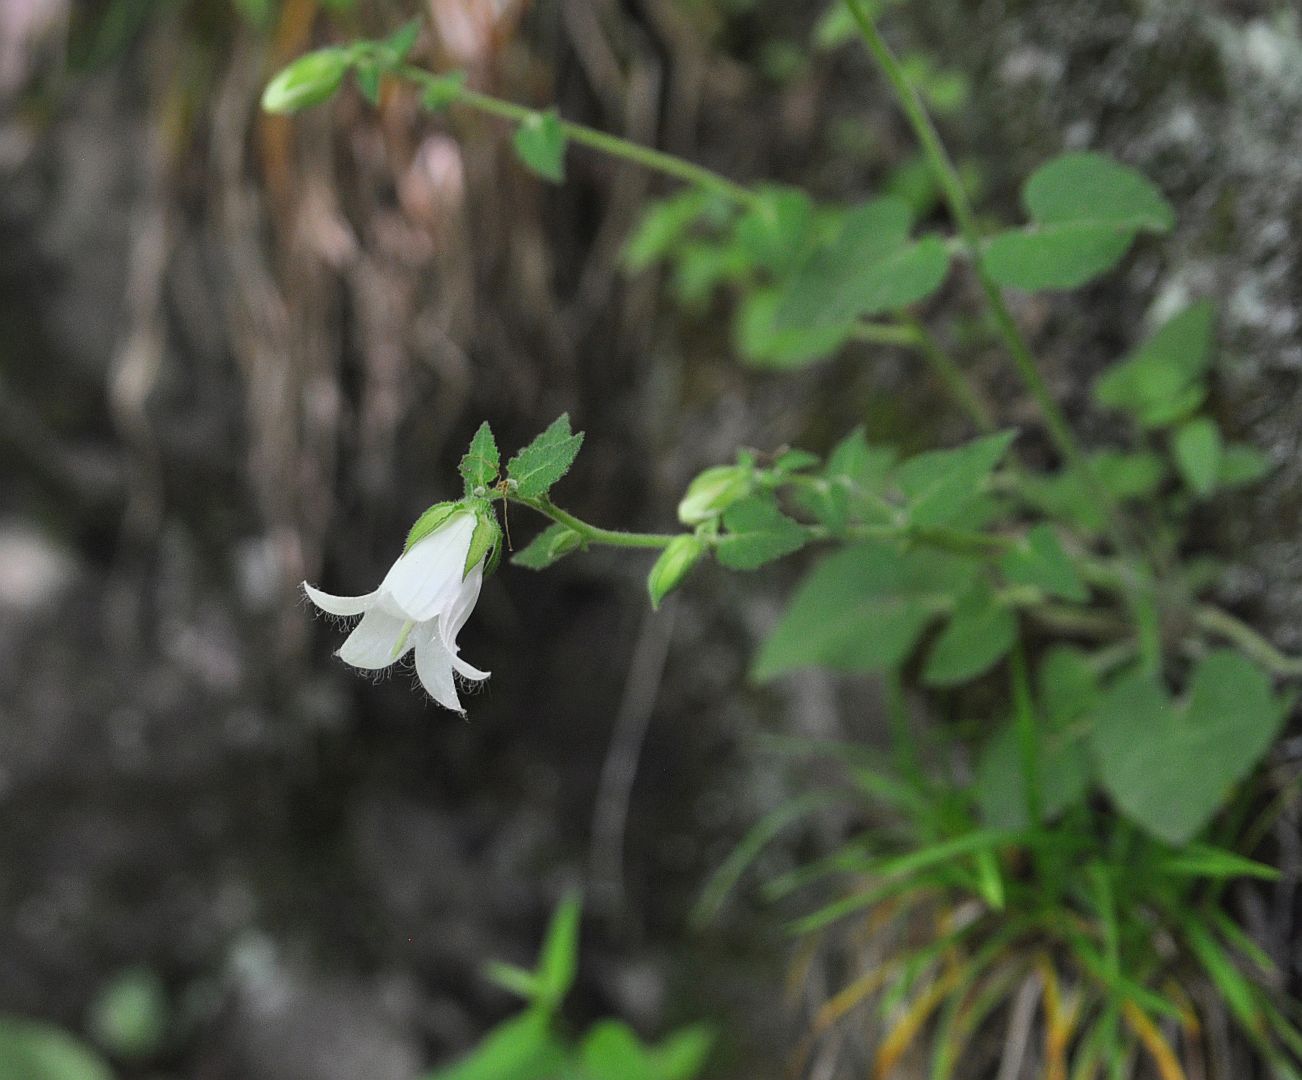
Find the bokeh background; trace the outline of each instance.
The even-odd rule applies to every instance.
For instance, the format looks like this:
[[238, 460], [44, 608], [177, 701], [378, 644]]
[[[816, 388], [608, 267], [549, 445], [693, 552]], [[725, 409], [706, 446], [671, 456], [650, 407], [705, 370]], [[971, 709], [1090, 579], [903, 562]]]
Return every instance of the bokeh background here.
[[[702, 884], [751, 822], [789, 793], [789, 772], [755, 743], [765, 733], [875, 741], [880, 725], [874, 689], [811, 675], [758, 691], [744, 680], [749, 653], [778, 610], [791, 570], [745, 579], [704, 570], [656, 616], [646, 610], [643, 557], [591, 552], [540, 575], [504, 565], [461, 638], [465, 657], [494, 674], [463, 720], [430, 704], [404, 674], [367, 682], [331, 658], [340, 635], [301, 601], [304, 577], [343, 594], [371, 589], [425, 505], [458, 494], [457, 458], [484, 418], [509, 452], [566, 410], [588, 439], [557, 500], [608, 527], [664, 529], [687, 479], [746, 444], [766, 451], [790, 442], [821, 451], [855, 422], [910, 448], [965, 436], [912, 358], [870, 345], [794, 376], [747, 371], [730, 352], [727, 295], [681, 304], [658, 274], [627, 275], [618, 256], [645, 200], [674, 188], [639, 169], [571, 147], [565, 186], [547, 186], [518, 166], [501, 123], [460, 110], [430, 118], [392, 88], [374, 110], [350, 87], [330, 106], [284, 120], [258, 112], [260, 89], [279, 66], [316, 44], [387, 33], [418, 12], [427, 20], [416, 59], [469, 72], [472, 85], [700, 161], [740, 181], [781, 180], [842, 200], [901, 185], [925, 207], [908, 134], [860, 51], [810, 45], [822, 7], [771, 0], [0, 0], [0, 1009], [86, 1032], [103, 990], [125, 971], [148, 972], [166, 1004], [155, 1049], [121, 1076], [215, 1080], [405, 1080], [466, 1047], [513, 1004], [476, 974], [483, 959], [529, 960], [554, 902], [571, 886], [585, 890], [586, 916], [576, 1022], [615, 1012], [648, 1033], [707, 1018], [723, 1032], [716, 1076], [776, 1077], [802, 1011], [783, 995], [790, 950], [775, 918], [743, 893], [713, 930], [689, 932], [686, 915]], [[1216, 412], [1227, 433], [1266, 448], [1277, 468], [1265, 486], [1206, 513], [1206, 548], [1236, 560], [1223, 597], [1290, 650], [1302, 649], [1302, 334], [1302, 22], [1289, 0], [903, 0], [885, 13], [887, 32], [934, 87], [943, 130], [989, 209], [1013, 218], [1020, 179], [1063, 147], [1103, 148], [1154, 178], [1180, 212], [1173, 238], [1141, 245], [1120, 274], [1071, 297], [1022, 305], [1056, 391], [1078, 414], [1091, 375], [1133, 343], [1146, 313], [1196, 295], [1215, 298], [1221, 315]], [[1256, 932], [1298, 958], [1295, 877], [1249, 911]], [[995, 354], [973, 346], [963, 359], [1013, 418], [1020, 406]], [[538, 527], [519, 513], [510, 522], [517, 545]]]

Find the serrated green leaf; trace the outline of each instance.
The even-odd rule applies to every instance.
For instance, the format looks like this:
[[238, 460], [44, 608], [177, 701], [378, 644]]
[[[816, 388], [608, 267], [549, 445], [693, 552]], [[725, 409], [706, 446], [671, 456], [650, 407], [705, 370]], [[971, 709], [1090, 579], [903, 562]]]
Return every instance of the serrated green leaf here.
[[895, 473], [895, 482], [907, 498], [909, 519], [915, 526], [932, 527], [944, 525], [954, 520], [981, 491], [991, 474], [1006, 454], [1016, 436], [1016, 431], [1006, 431], [981, 438], [956, 449], [931, 451], [916, 456], [901, 464]]
[[817, 666], [848, 672], [876, 672], [895, 666], [910, 654], [926, 626], [971, 584], [977, 572], [977, 562], [931, 549], [918, 549], [905, 553], [881, 543], [865, 543], [848, 547], [822, 561], [802, 582], [786, 611], [756, 657], [752, 673], [757, 680], [766, 680], [799, 668]]
[[945, 628], [937, 639], [929, 652], [923, 672], [923, 682], [933, 686], [952, 686], [969, 681], [989, 670], [1004, 656], [1016, 641], [1018, 628], [1016, 617], [997, 599], [983, 582], [965, 594], [956, 605]]
[[467, 452], [459, 464], [459, 471], [465, 482], [465, 492], [467, 496], [476, 495], [476, 489], [486, 488], [496, 480], [500, 467], [500, 454], [489, 424], [485, 420], [473, 436]]
[[421, 102], [425, 109], [432, 112], [439, 112], [458, 99], [467, 79], [466, 72], [458, 70], [447, 73], [427, 81], [422, 91]]
[[564, 182], [564, 158], [568, 139], [561, 121], [554, 109], [543, 113], [533, 113], [519, 124], [512, 143], [521, 162], [537, 175], [558, 184]]
[[837, 239], [811, 253], [790, 276], [773, 320], [778, 332], [798, 329], [808, 331], [842, 327], [860, 318], [898, 309], [925, 298], [938, 288], [948, 273], [949, 257], [944, 242], [933, 236], [910, 242], [911, 213], [907, 203], [897, 198], [884, 196], [847, 213]]
[[1123, 257], [1139, 231], [1166, 232], [1172, 228], [1175, 214], [1158, 189], [1138, 172], [1095, 152], [1075, 152], [1062, 155], [1037, 169], [1023, 190], [1023, 202], [1033, 224], [1024, 229], [1002, 233], [991, 240], [983, 258], [987, 270], [998, 283], [1028, 290], [1076, 288], [1112, 268]]
[[784, 294], [780, 287], [758, 288], [748, 293], [737, 307], [733, 324], [733, 343], [742, 358], [755, 367], [777, 370], [793, 370], [832, 356], [842, 349], [853, 333], [854, 321], [849, 320], [842, 324], [815, 328], [793, 327], [779, 329], [776, 323], [777, 309], [784, 299]]
[[1176, 429], [1172, 437], [1172, 452], [1178, 470], [1188, 486], [1199, 496], [1206, 497], [1215, 490], [1220, 473], [1222, 450], [1222, 441], [1219, 428], [1211, 417], [1199, 417], [1185, 423]]
[[1217, 485], [1220, 489], [1230, 489], [1253, 483], [1263, 478], [1271, 471], [1272, 463], [1267, 455], [1255, 447], [1244, 444], [1231, 444], [1225, 447], [1221, 456]]
[[751, 570], [797, 550], [806, 543], [806, 532], [799, 524], [782, 513], [770, 499], [753, 496], [736, 501], [724, 511], [722, 519], [725, 531], [718, 540], [715, 550], [716, 557], [722, 565], [735, 570]]
[[581, 904], [577, 895], [571, 893], [563, 899], [554, 913], [540, 954], [536, 973], [539, 986], [539, 999], [554, 1008], [558, 1007], [572, 986], [577, 971], [579, 926], [581, 913]]
[[1092, 743], [1102, 783], [1117, 806], [1144, 829], [1168, 843], [1183, 844], [1198, 834], [1223, 804], [1233, 786], [1243, 779], [1269, 748], [1284, 721], [1285, 709], [1272, 692], [1270, 680], [1239, 653], [1221, 650], [1208, 655], [1196, 670], [1187, 704], [1176, 705], [1158, 683], [1141, 673], [1125, 677], [1107, 692], [1097, 708]]
[[1052, 528], [1046, 524], [1040, 524], [1031, 529], [1019, 545], [1006, 552], [1000, 562], [1001, 569], [1008, 583], [1034, 586], [1053, 596], [1080, 603], [1088, 600], [1088, 593], [1075, 567]]
[[89, 1048], [60, 1029], [48, 1024], [10, 1016], [0, 1016], [0, 1075], [20, 1080], [113, 1080], [114, 1073], [105, 1062]]
[[262, 109], [275, 114], [288, 114], [326, 101], [337, 91], [349, 66], [349, 58], [346, 51], [338, 48], [327, 48], [310, 53], [298, 58], [278, 73], [265, 88], [261, 100]]
[[1093, 387], [1095, 400], [1102, 406], [1128, 411], [1146, 428], [1164, 427], [1180, 421], [1198, 408], [1206, 397], [1205, 375], [1210, 367], [1214, 328], [1214, 309], [1208, 302], [1198, 302], [1171, 317], [1124, 360], [1106, 370]]
[[572, 433], [568, 413], [564, 413], [508, 462], [508, 477], [516, 482], [518, 495], [523, 498], [535, 498], [545, 494], [553, 485], [567, 473], [582, 444], [583, 432]]
[[528, 569], [539, 570], [546, 569], [581, 546], [582, 538], [578, 533], [562, 524], [556, 523], [550, 525], [523, 549], [515, 553], [511, 559], [512, 563]]

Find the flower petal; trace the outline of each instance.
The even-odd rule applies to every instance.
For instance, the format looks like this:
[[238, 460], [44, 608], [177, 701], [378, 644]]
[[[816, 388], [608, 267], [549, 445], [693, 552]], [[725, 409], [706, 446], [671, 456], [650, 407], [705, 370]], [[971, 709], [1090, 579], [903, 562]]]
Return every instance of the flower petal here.
[[380, 588], [408, 617], [422, 623], [445, 610], [454, 599], [461, 584], [465, 561], [476, 523], [476, 517], [470, 513], [458, 513], [400, 557], [387, 574]]
[[456, 653], [456, 639], [476, 604], [481, 589], [484, 565], [481, 560], [459, 584], [456, 595], [439, 619], [439, 629], [443, 642], [451, 652]]
[[375, 604], [378, 591], [355, 597], [344, 597], [332, 595], [315, 588], [306, 582], [302, 582], [306, 594], [313, 604], [321, 610], [329, 614], [344, 617], [362, 614]]
[[451, 662], [454, 670], [465, 678], [474, 681], [481, 681], [490, 677], [491, 673], [475, 668], [457, 655], [453, 653]]
[[430, 623], [418, 627], [413, 635], [417, 640], [415, 644], [415, 662], [418, 678], [431, 697], [442, 706], [459, 713], [464, 713], [457, 695], [453, 675], [453, 657], [443, 644], [434, 627]]
[[347, 663], [355, 667], [372, 670], [384, 668], [392, 664], [411, 648], [408, 620], [401, 619], [374, 607], [367, 611], [339, 650], [338, 655]]

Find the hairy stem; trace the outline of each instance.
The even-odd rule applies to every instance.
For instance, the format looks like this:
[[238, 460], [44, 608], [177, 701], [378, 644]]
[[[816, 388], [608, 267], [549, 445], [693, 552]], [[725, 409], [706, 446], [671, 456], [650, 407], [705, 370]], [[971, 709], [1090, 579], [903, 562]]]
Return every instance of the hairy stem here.
[[512, 498], [517, 502], [530, 508], [579, 534], [587, 543], [630, 548], [664, 548], [680, 534], [667, 534], [628, 532], [601, 528], [588, 523], [554, 505], [546, 495], [531, 499]]
[[1208, 632], [1229, 641], [1255, 662], [1278, 676], [1292, 678], [1302, 678], [1302, 657], [1289, 656], [1278, 649], [1252, 628], [1221, 608], [1211, 605], [1201, 605], [1194, 611], [1194, 619], [1198, 626]]

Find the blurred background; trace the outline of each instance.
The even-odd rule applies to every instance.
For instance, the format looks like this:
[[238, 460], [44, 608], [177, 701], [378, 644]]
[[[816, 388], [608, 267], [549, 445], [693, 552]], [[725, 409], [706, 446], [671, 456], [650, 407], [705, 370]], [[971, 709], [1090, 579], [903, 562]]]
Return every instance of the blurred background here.
[[[643, 558], [590, 552], [541, 575], [503, 565], [461, 637], [465, 657], [494, 674], [463, 719], [433, 706], [402, 673], [371, 683], [332, 659], [339, 631], [305, 607], [302, 579], [348, 595], [372, 589], [425, 506], [460, 493], [455, 466], [473, 430], [487, 418], [508, 454], [565, 410], [588, 439], [557, 501], [606, 527], [664, 529], [690, 476], [745, 446], [826, 448], [856, 422], [911, 449], [967, 434], [912, 358], [870, 345], [793, 376], [749, 371], [731, 355], [728, 295], [621, 269], [620, 250], [647, 199], [674, 190], [660, 178], [572, 146], [564, 186], [545, 185], [517, 164], [502, 124], [462, 110], [429, 117], [397, 87], [372, 109], [350, 85], [333, 104], [289, 119], [262, 115], [256, 102], [269, 75], [302, 51], [426, 19], [415, 61], [469, 72], [471, 86], [692, 158], [744, 183], [778, 179], [847, 201], [892, 187], [943, 226], [902, 123], [863, 53], [829, 33], [819, 4], [733, 0], [0, 0], [0, 1012], [44, 1019], [106, 1044], [123, 1076], [215, 1080], [405, 1080], [467, 1047], [514, 1005], [476, 973], [485, 958], [528, 962], [556, 899], [578, 886], [587, 899], [576, 1020], [617, 1013], [647, 1033], [706, 1018], [722, 1031], [714, 1076], [777, 1077], [801, 1017], [783, 998], [789, 950], [777, 919], [743, 893], [711, 931], [686, 929], [692, 900], [750, 823], [788, 794], [784, 766], [752, 745], [762, 732], [876, 741], [881, 723], [873, 689], [811, 674], [759, 691], [744, 680], [751, 648], [771, 623], [795, 568], [750, 579], [703, 570], [656, 616], [646, 609]], [[1019, 309], [1062, 400], [1081, 404], [1090, 376], [1128, 347], [1149, 307], [1209, 295], [1220, 308], [1219, 419], [1228, 434], [1266, 448], [1277, 465], [1271, 481], [1208, 514], [1206, 546], [1237, 560], [1227, 596], [1286, 650], [1302, 649], [1301, 431], [1302, 25], [1289, 0], [901, 0], [883, 14], [983, 203], [1014, 220], [1018, 185], [1037, 163], [1068, 146], [1104, 149], [1153, 177], [1180, 212], [1173, 238], [1142, 246], [1105, 284]], [[1013, 418], [1020, 406], [995, 353], [973, 346], [964, 360]], [[1258, 913], [1263, 932], [1297, 940], [1288, 903]], [[105, 1023], [105, 998], [126, 985], [139, 1008]], [[520, 513], [509, 522], [518, 548], [539, 527]]]

